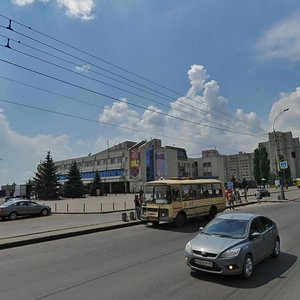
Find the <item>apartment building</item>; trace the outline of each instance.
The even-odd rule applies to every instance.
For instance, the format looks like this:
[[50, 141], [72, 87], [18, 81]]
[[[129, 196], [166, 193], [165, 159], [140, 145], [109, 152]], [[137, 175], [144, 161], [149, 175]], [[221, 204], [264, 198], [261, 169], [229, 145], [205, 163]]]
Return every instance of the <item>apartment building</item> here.
[[276, 132], [272, 132], [268, 134], [269, 141], [259, 143], [258, 147], [265, 147], [266, 151], [270, 160], [270, 172], [275, 174], [278, 169], [277, 156], [282, 156], [284, 160], [288, 162], [288, 165], [290, 169], [292, 178], [296, 178], [300, 177], [300, 150], [299, 137], [293, 139], [292, 132]]

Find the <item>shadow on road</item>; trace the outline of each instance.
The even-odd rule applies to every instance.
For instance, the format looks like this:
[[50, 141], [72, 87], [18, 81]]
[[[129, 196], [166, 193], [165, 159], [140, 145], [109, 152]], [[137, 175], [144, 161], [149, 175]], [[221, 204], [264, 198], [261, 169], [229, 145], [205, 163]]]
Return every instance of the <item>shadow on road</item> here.
[[226, 286], [237, 288], [245, 288], [247, 289], [252, 288], [256, 288], [262, 286], [275, 279], [279, 278], [283, 279], [287, 277], [284, 274], [294, 265], [297, 260], [297, 256], [292, 255], [287, 253], [282, 253], [278, 259], [270, 257], [265, 260], [257, 265], [256, 266], [254, 271], [253, 276], [250, 280], [245, 280], [238, 276], [222, 276], [208, 273], [191, 271], [191, 276], [199, 280], [212, 282]]
[[196, 218], [194, 219], [190, 219], [184, 226], [177, 228], [171, 223], [161, 223], [157, 225], [153, 225], [150, 223], [145, 225], [147, 227], [159, 230], [169, 231], [173, 231], [185, 233], [198, 233], [199, 231], [199, 227], [204, 227], [209, 221], [204, 218]]

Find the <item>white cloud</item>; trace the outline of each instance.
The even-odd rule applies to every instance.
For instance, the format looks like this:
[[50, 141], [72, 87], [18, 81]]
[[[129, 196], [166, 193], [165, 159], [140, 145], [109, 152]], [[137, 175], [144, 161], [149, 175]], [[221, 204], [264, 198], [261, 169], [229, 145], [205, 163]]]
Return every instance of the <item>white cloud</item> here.
[[77, 66], [76, 65], [75, 70], [82, 73], [89, 73], [87, 72], [91, 69], [90, 65], [84, 65], [82, 66]]
[[[60, 8], [62, 8], [66, 9], [66, 15], [70, 17], [77, 18], [84, 20], [92, 20], [95, 18], [95, 14], [93, 13], [95, 6], [95, 0], [56, 0], [57, 4]], [[12, 0], [12, 3], [19, 6], [24, 6], [33, 4], [36, 2], [41, 2], [46, 3], [50, 1], [48, 0]]]
[[293, 16], [275, 25], [264, 33], [257, 43], [256, 47], [259, 53], [259, 57], [263, 59], [271, 60], [276, 59], [285, 59], [291, 61], [300, 61], [300, 13], [298, 13]]
[[50, 1], [48, 0], [12, 0], [12, 3], [17, 5], [22, 6], [33, 4], [35, 2], [41, 2], [46, 3]]
[[0, 178], [0, 183], [3, 184], [15, 182], [18, 183], [23, 183], [34, 175], [38, 163], [45, 158], [47, 151], [51, 150], [51, 154], [54, 160], [65, 159], [67, 154], [72, 155], [72, 149], [68, 146], [69, 138], [65, 135], [58, 136], [44, 135], [38, 135], [34, 137], [31, 137], [19, 134], [11, 129], [10, 125], [5, 116], [3, 110], [0, 110], [0, 138], [2, 146], [1, 145]]
[[71, 17], [78, 18], [85, 20], [91, 20], [95, 18], [95, 15], [93, 14], [93, 10], [95, 6], [95, 0], [57, 0], [59, 7], [64, 7], [66, 10], [66, 14]]
[[[233, 149], [250, 152], [256, 148], [259, 138], [252, 138], [247, 135], [252, 126], [257, 126], [256, 131], [260, 124], [256, 114], [252, 112], [246, 114], [239, 108], [234, 115], [228, 109], [228, 100], [220, 95], [220, 89], [218, 83], [214, 80], [206, 81], [209, 77], [204, 67], [199, 65], [192, 65], [188, 73], [191, 86], [186, 96], [181, 97], [169, 104], [171, 105], [168, 111], [163, 111], [159, 108], [154, 106], [149, 106], [147, 110], [139, 112], [129, 107], [127, 102], [114, 103], [111, 108], [107, 107], [101, 114], [99, 118], [100, 121], [143, 130], [148, 136], [157, 137], [155, 133], [159, 134], [164, 143], [174, 144], [175, 143], [187, 148], [191, 153], [195, 152], [199, 152], [199, 148], [206, 149], [217, 146], [224, 151], [233, 151]], [[246, 134], [238, 135], [238, 145], [227, 142], [237, 136], [229, 130], [238, 131]], [[131, 134], [136, 140], [141, 139], [145, 139], [145, 133], [136, 133]], [[178, 141], [177, 138], [191, 142]], [[234, 128], [232, 122], [236, 125]]]
[[[287, 131], [292, 131], [293, 137], [300, 137], [300, 105], [299, 107], [300, 99], [300, 87], [297, 87], [294, 92], [286, 93], [281, 93], [278, 100], [273, 104], [271, 111], [269, 115], [270, 125], [270, 131], [274, 130], [273, 129], [273, 123], [276, 131], [286, 132]], [[279, 116], [274, 124], [275, 119], [285, 108], [289, 108], [289, 110], [283, 113]]]

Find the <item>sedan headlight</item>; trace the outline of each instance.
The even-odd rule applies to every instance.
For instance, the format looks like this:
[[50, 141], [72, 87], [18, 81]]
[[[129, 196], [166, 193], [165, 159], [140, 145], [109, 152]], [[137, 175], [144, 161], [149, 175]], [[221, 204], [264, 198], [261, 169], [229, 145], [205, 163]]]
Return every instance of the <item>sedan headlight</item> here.
[[221, 256], [223, 258], [232, 258], [238, 256], [240, 252], [241, 248], [232, 248], [234, 249], [230, 249], [224, 252]]
[[185, 251], [190, 254], [192, 254], [192, 246], [190, 241], [186, 244], [185, 249]]

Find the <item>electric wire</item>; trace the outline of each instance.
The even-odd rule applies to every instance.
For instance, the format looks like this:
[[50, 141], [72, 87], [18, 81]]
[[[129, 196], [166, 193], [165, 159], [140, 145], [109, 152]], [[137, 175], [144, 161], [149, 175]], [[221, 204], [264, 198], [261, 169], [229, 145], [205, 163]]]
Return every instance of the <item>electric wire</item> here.
[[[115, 86], [101, 81], [92, 77], [86, 75], [82, 73], [79, 73], [73, 70], [70, 70], [62, 66], [48, 61], [35, 56], [13, 48], [10, 46], [3, 46], [5, 47], [22, 54], [27, 56], [38, 60], [56, 67], [72, 73], [76, 75], [84, 77], [92, 80], [102, 84], [108, 85], [108, 86], [116, 88], [120, 90], [142, 98], [159, 104], [168, 108], [172, 108], [174, 111], [178, 111], [192, 116], [197, 118], [197, 116], [188, 112], [180, 110], [174, 107], [175, 106], [171, 107], [169, 105], [163, 104], [157, 101], [129, 91]], [[211, 120], [204, 119], [204, 120], [217, 125], [223, 125], [218, 122]], [[175, 117], [174, 116], [167, 114], [168, 116], [173, 117]], [[131, 104], [131, 101], [127, 103]], [[243, 134], [245, 133], [240, 133]]]
[[114, 101], [122, 102], [135, 107], [144, 109], [145, 110], [162, 115], [169, 117], [175, 118], [175, 119], [196, 125], [198, 125], [222, 131], [251, 136], [258, 136], [251, 134], [247, 133], [243, 133], [229, 129], [216, 127], [208, 124], [204, 124], [197, 122], [189, 120], [184, 119], [176, 116], [171, 116], [166, 113], [153, 109], [149, 108], [136, 104], [132, 103], [128, 103], [127, 101], [120, 99], [117, 98], [85, 87], [80, 86], [80, 85], [69, 82], [60, 78], [55, 77], [32, 69], [0, 58], [0, 61], [22, 69], [42, 76], [62, 83], [72, 86], [97, 95], [102, 96], [111, 100], [116, 100]]
[[[74, 50], [78, 51], [96, 59], [109, 65], [114, 67], [127, 73], [135, 76], [146, 81], [172, 92], [182, 97], [189, 98], [189, 97], [183, 95], [175, 91], [155, 82], [137, 74], [133, 72], [127, 70], [100, 58], [83, 50], [82, 50], [64, 42], [50, 36], [39, 31], [14, 20], [11, 19], [4, 15], [0, 14], [0, 16], [6, 19], [10, 22], [8, 27], [5, 28], [14, 31], [11, 26], [12, 21], [17, 24], [35, 32], [45, 37], [53, 40], [57, 42]], [[249, 127], [249, 124], [239, 119], [234, 117], [238, 122], [246, 123]], [[213, 109], [227, 116], [228, 118], [228, 115], [223, 112], [216, 109]], [[107, 71], [112, 73], [117, 76], [121, 76], [113, 72], [106, 70]], [[129, 80], [131, 80], [127, 78], [122, 76], [123, 79]], [[260, 128], [257, 129], [261, 132], [263, 130]], [[136, 84], [140, 84], [138, 82], [132, 81]], [[200, 103], [203, 105], [209, 107], [204, 103]], [[35, 41], [40, 43], [41, 42], [35, 39], [34, 38]], [[256, 128], [256, 126], [251, 125], [251, 127]], [[212, 114], [210, 112], [206, 111], [206, 113]], [[149, 87], [142, 85], [146, 88], [150, 88]], [[154, 92], [161, 93], [157, 91], [156, 91]], [[56, 49], [57, 50], [58, 49], [54, 47], [54, 49]], [[229, 120], [226, 121], [229, 122]]]
[[[9, 43], [9, 41], [14, 41], [16, 43], [24, 45], [33, 49], [61, 60], [72, 64], [76, 66], [78, 65], [52, 54], [30, 46], [0, 34], [0, 36], [6, 37], [8, 40], [8, 44], [4, 47], [11, 49], [20, 53], [31, 57], [49, 64], [55, 65], [57, 67], [62, 68], [64, 67], [52, 63], [34, 56], [12, 48]], [[160, 102], [143, 96], [129, 91], [118, 87], [108, 83], [103, 82], [89, 76], [82, 74], [80, 75], [99, 82], [100, 83], [129, 93], [136, 96], [140, 97], [158, 104], [158, 105], [167, 107], [193, 116], [198, 117], [190, 113], [175, 108], [168, 105], [163, 104]], [[220, 118], [220, 117], [212, 113], [190, 104], [185, 103], [183, 100], [177, 99], [177, 101], [194, 110], [198, 111], [204, 115], [206, 114]], [[231, 124], [235, 127], [241, 127], [251, 131], [250, 128], [242, 125], [238, 125], [232, 121], [227, 119], [221, 118], [226, 123]], [[40, 42], [44, 45], [75, 58], [80, 59], [79, 58], [67, 53], [47, 44]], [[223, 126], [223, 125], [218, 122], [206, 119], [203, 120], [208, 122]], [[74, 73], [78, 75], [78, 73], [70, 70], [66, 68], [63, 69]], [[30, 39], [33, 39], [21, 33], [18, 33]], [[254, 131], [252, 132], [256, 134], [260, 132]], [[162, 99], [168, 101], [167, 99], [159, 97]], [[39, 42], [35, 38], [34, 41]], [[146, 93], [147, 91], [142, 90]], [[169, 100], [174, 100], [173, 98]], [[88, 63], [90, 62], [84, 61]], [[104, 76], [106, 75], [100, 74]], [[154, 95], [153, 93], [150, 94]], [[245, 123], [248, 125], [250, 124]]]

